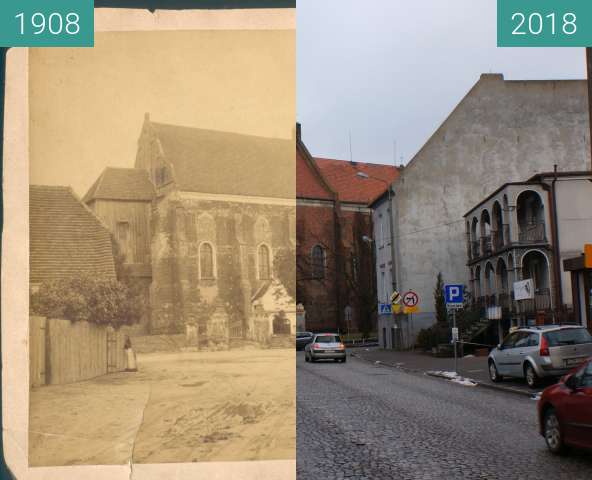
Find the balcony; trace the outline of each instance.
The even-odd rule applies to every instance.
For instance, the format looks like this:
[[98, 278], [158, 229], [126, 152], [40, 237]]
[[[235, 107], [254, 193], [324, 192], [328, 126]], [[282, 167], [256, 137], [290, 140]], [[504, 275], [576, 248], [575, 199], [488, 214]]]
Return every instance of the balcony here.
[[481, 249], [483, 253], [483, 255], [488, 255], [492, 253], [492, 239], [491, 235], [489, 235], [481, 237]]
[[474, 241], [472, 242], [471, 243], [471, 250], [473, 260], [475, 258], [481, 257], [480, 256], [480, 242], [478, 241]]
[[504, 292], [478, 297], [473, 302], [473, 306], [482, 310], [482, 315], [486, 315], [487, 307], [498, 306], [502, 307], [504, 315], [511, 313], [518, 314], [535, 314], [542, 311], [548, 312], [552, 310], [550, 288], [537, 290], [535, 294], [535, 298], [526, 300], [515, 301], [512, 293]]
[[538, 222], [534, 223], [529, 223], [524, 225], [520, 225], [519, 238], [520, 243], [533, 243], [546, 242], [545, 226], [544, 222]]
[[504, 245], [504, 243], [503, 232], [499, 231], [493, 231], [492, 234], [492, 242], [494, 250], [494, 251], [498, 251], [502, 249]]

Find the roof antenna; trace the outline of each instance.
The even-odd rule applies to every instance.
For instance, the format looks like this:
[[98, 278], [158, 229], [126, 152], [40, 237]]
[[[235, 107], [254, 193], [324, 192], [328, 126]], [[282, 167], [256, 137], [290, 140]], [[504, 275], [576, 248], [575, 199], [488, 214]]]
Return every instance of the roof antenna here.
[[397, 167], [397, 144], [396, 139], [393, 139], [393, 144], [394, 166]]
[[349, 132], [349, 140], [350, 158], [350, 163], [353, 165], [355, 165], [355, 163], [353, 160], [352, 146], [351, 129]]

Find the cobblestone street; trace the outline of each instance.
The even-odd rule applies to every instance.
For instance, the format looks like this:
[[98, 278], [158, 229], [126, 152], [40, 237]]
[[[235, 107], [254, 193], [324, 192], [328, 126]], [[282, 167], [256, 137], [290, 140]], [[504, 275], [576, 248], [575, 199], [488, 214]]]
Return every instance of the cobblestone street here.
[[547, 452], [543, 438], [537, 433], [536, 402], [524, 396], [453, 384], [443, 380], [368, 363], [348, 356], [348, 364], [330, 363], [305, 364], [303, 355], [299, 353], [297, 360], [297, 471], [299, 480], [320, 479], [328, 480], [345, 478], [374, 480], [401, 479], [557, 479], [582, 480], [592, 478], [592, 456], [587, 452], [573, 451], [565, 458], [556, 457]]

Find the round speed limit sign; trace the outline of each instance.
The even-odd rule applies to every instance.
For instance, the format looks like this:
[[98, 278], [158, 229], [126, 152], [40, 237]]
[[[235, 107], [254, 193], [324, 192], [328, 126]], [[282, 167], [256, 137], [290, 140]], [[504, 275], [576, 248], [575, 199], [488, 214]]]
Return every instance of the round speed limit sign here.
[[419, 304], [419, 298], [417, 294], [418, 293], [416, 293], [412, 291], [407, 291], [403, 296], [403, 302], [405, 306], [409, 307], [413, 307]]

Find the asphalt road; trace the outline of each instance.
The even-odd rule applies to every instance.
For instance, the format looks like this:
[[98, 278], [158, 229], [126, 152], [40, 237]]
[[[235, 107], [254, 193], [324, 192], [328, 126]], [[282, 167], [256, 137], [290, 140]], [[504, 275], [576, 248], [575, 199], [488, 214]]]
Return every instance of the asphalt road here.
[[533, 479], [583, 480], [592, 478], [592, 453], [577, 451], [562, 459], [547, 452], [544, 441], [537, 431], [536, 402], [520, 395], [460, 385], [419, 374], [412, 374], [349, 357], [347, 363], [306, 363], [300, 351], [297, 358], [297, 474], [299, 480], [364, 479], [502, 479], [506, 480]]

